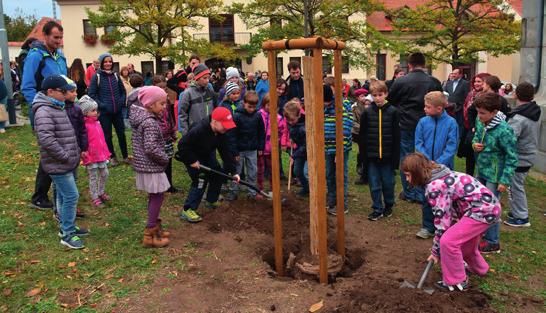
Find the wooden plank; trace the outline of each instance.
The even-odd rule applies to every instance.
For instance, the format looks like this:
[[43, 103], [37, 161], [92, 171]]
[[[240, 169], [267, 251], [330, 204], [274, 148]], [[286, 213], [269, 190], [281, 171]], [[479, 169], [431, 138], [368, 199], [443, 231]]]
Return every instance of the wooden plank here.
[[[283, 236], [282, 221], [281, 198], [280, 176], [279, 159], [279, 144], [272, 144], [272, 181], [273, 203], [274, 227], [275, 264], [276, 271], [279, 276], [284, 276], [283, 251]], [[271, 142], [275, 143], [279, 142], [277, 116], [277, 102], [278, 96], [276, 92], [276, 51], [268, 51], [268, 66], [270, 90], [269, 94], [270, 98], [270, 116], [271, 138]]]
[[337, 223], [337, 249], [339, 254], [343, 257], [345, 257], [345, 237], [344, 188], [344, 157], [343, 134], [343, 108], [342, 97], [341, 52], [339, 49], [334, 52], [334, 66], [335, 88], [335, 103], [336, 125], [336, 201]]
[[345, 48], [345, 43], [341, 41], [334, 40], [321, 37], [313, 37], [311, 38], [307, 38], [287, 39], [275, 41], [265, 41], [262, 45], [262, 49], [267, 51], [269, 50], [304, 49], [322, 49], [341, 50]]

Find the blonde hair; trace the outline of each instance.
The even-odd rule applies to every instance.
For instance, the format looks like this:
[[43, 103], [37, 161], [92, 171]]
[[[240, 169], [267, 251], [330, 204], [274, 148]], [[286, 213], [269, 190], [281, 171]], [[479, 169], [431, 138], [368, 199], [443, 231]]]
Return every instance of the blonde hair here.
[[294, 117], [298, 117], [300, 113], [302, 107], [300, 101], [295, 98], [286, 103], [284, 107], [283, 112], [284, 117], [289, 118]]
[[425, 102], [430, 104], [436, 107], [440, 107], [444, 108], [447, 106], [448, 102], [446, 97], [443, 92], [439, 91], [433, 91], [428, 93], [427, 93], [424, 98]]
[[388, 88], [385, 82], [377, 80], [375, 80], [370, 83], [370, 93], [386, 93], [388, 92]]

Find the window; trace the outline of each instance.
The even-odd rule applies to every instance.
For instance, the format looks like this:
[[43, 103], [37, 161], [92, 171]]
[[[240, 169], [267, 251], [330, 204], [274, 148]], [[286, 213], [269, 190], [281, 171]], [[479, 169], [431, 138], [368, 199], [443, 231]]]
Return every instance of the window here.
[[277, 76], [284, 76], [283, 58], [281, 57], [277, 57], [276, 64], [276, 68]]
[[142, 61], [141, 64], [142, 74], [145, 78], [145, 75], [149, 72], [153, 74], [154, 72], [154, 65], [153, 61]]
[[349, 58], [345, 56], [342, 56], [342, 73], [349, 73]]
[[381, 53], [377, 53], [376, 56], [376, 75], [377, 79], [381, 80], [385, 80], [386, 78], [386, 54]]
[[162, 70], [161, 74], [165, 74], [168, 70], [173, 70], [174, 68], [174, 63], [172, 61], [166, 60], [168, 61], [161, 61], [161, 70]]
[[408, 54], [402, 54], [401, 53], [399, 62], [400, 66], [399, 67], [404, 70], [405, 73], [408, 73], [408, 65], [407, 60], [409, 56]]
[[115, 72], [119, 73], [120, 69], [120, 67], [119, 62], [115, 62], [114, 61], [112, 70]]
[[327, 75], [332, 73], [332, 65], [330, 60], [330, 56], [326, 55], [322, 57], [322, 68], [323, 74], [327, 74]]
[[83, 22], [83, 27], [84, 35], [87, 36], [96, 36], [96, 28], [91, 24], [90, 20], [84, 19]]
[[111, 25], [104, 27], [104, 30], [105, 34], [110, 34], [115, 30], [115, 26]]
[[234, 43], [234, 16], [231, 14], [221, 14], [222, 20], [218, 20], [209, 18], [209, 38], [210, 42], [216, 42], [232, 44]]

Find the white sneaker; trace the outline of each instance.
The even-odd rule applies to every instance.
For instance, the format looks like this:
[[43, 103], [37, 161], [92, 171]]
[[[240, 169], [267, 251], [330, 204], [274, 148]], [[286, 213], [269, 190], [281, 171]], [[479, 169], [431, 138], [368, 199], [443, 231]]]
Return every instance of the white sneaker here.
[[435, 234], [430, 232], [426, 229], [422, 228], [419, 232], [416, 233], [416, 236], [423, 239], [427, 239], [433, 237], [434, 235]]

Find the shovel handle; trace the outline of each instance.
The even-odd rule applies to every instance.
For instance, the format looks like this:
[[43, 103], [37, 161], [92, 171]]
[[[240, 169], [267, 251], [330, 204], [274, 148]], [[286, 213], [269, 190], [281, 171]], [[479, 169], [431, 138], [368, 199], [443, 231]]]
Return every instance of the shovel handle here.
[[429, 260], [421, 277], [418, 283], [417, 288], [418, 289], [422, 289], [424, 283], [426, 278], [427, 277], [430, 270], [434, 264], [434, 262], [433, 260]]
[[[235, 180], [235, 178], [234, 177], [217, 170], [211, 168], [201, 164], [200, 163], [199, 168], [203, 170], [220, 176], [231, 180]], [[268, 198], [271, 196], [260, 189], [256, 186], [249, 183], [243, 180], [239, 180], [239, 184], [246, 186], [254, 190], [264, 196]]]

